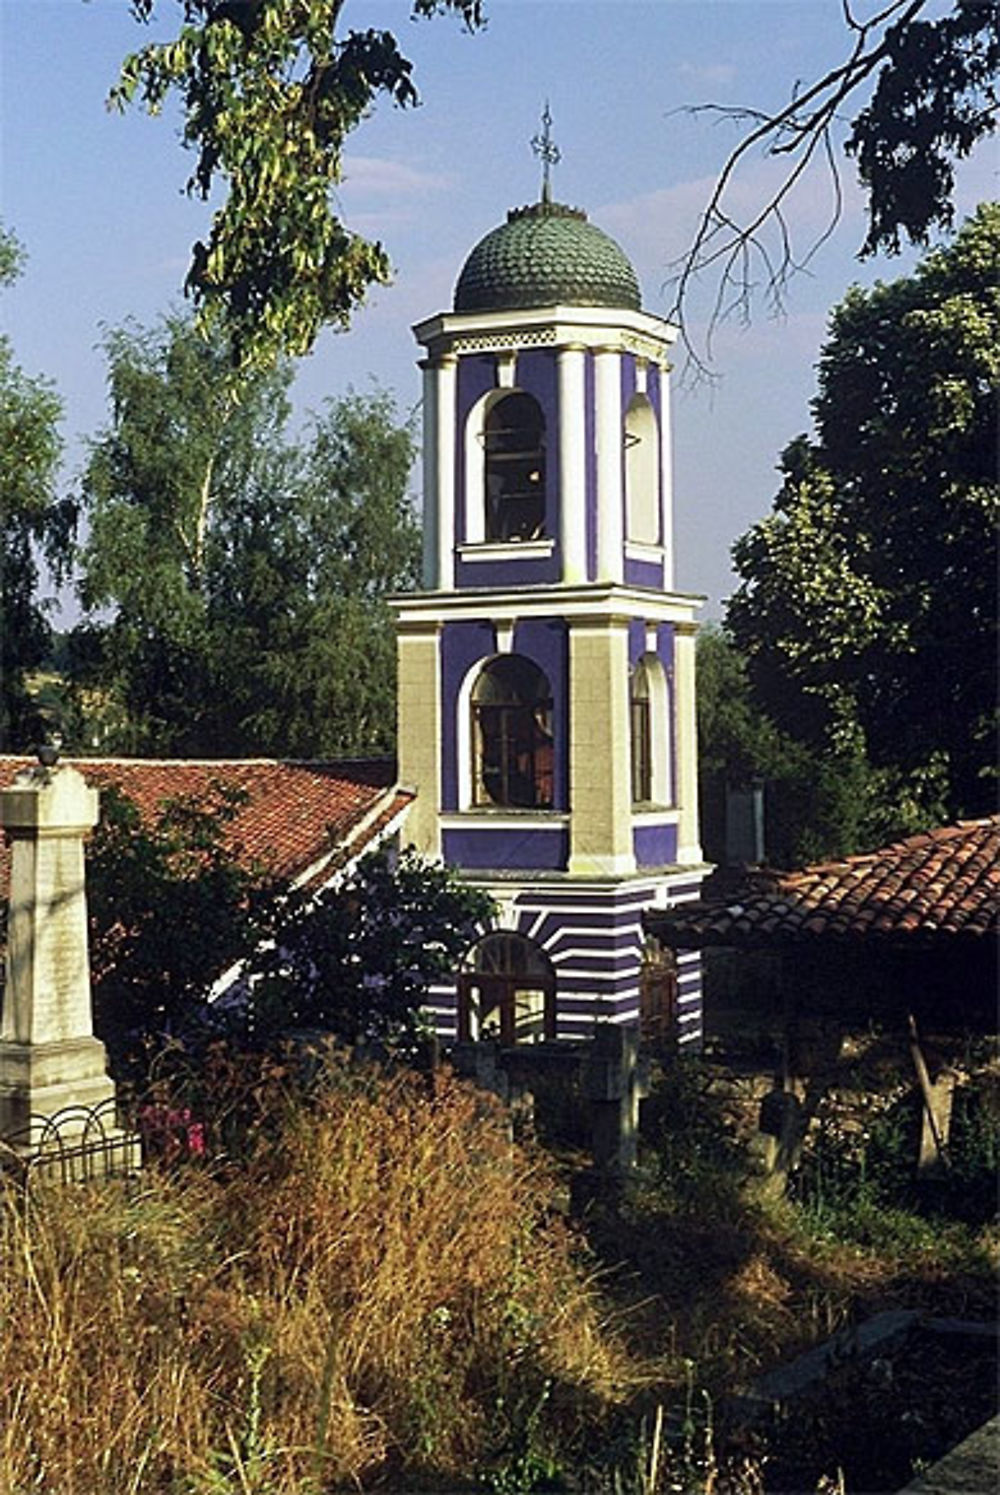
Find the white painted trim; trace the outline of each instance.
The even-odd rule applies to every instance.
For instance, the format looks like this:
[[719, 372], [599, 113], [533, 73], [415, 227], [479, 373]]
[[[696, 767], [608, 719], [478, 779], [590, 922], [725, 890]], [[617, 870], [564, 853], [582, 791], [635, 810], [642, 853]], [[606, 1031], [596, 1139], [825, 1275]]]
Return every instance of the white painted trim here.
[[624, 470], [621, 395], [621, 355], [618, 349], [600, 348], [595, 355], [595, 400], [597, 543], [597, 580], [614, 584], [621, 583], [624, 575], [622, 546], [624, 530]]
[[496, 361], [496, 380], [498, 388], [507, 391], [514, 390], [516, 382], [516, 352], [509, 351], [498, 354]]
[[470, 541], [458, 546], [458, 554], [464, 562], [487, 562], [546, 559], [554, 553], [555, 542], [550, 536], [542, 539], [504, 542]]
[[435, 367], [430, 359], [422, 362], [423, 418], [422, 488], [423, 492], [422, 553], [422, 581], [425, 589], [436, 590], [439, 584], [437, 571], [438, 563], [439, 502], [438, 497], [438, 450], [437, 385]]
[[633, 540], [625, 540], [625, 554], [628, 559], [643, 562], [662, 563], [665, 558], [665, 547], [659, 543], [645, 542]]
[[660, 385], [660, 414], [661, 472], [661, 537], [664, 548], [664, 586], [669, 589], [674, 585], [673, 482], [672, 417], [672, 394], [669, 365], [661, 368]]
[[[470, 801], [464, 811], [441, 814], [440, 821], [443, 830], [460, 830], [479, 829], [502, 830], [550, 829], [569, 824], [570, 817], [568, 812], [558, 811], [541, 811], [527, 809], [520, 813], [513, 812], [508, 808], [492, 808], [488, 806], [472, 806]], [[471, 770], [469, 776], [471, 798]], [[456, 737], [456, 751], [459, 744]]]
[[437, 512], [437, 586], [445, 591], [454, 587], [455, 503], [456, 476], [454, 456], [454, 436], [457, 408], [457, 359], [447, 356], [439, 361], [436, 371], [437, 389], [434, 411], [436, 420]]
[[512, 653], [515, 620], [507, 619], [497, 623], [495, 628], [496, 640], [496, 649], [498, 654], [508, 654]]
[[495, 587], [433, 595], [424, 593], [399, 594], [388, 599], [400, 626], [472, 620], [533, 617], [588, 620], [599, 628], [608, 618], [693, 624], [695, 612], [706, 601], [703, 596], [600, 583], [558, 587], [546, 583], [520, 586], [514, 591]]
[[586, 518], [586, 455], [585, 356], [583, 348], [572, 346], [559, 349], [557, 358], [558, 407], [559, 526], [562, 572], [562, 581], [569, 584], [586, 581], [587, 571]]
[[[471, 730], [471, 695], [476, 681], [485, 665], [494, 655], [490, 653], [474, 663], [466, 673], [456, 693], [455, 704], [456, 717], [455, 726], [456, 775], [459, 810], [470, 811], [472, 807], [473, 791]], [[440, 832], [453, 827], [449, 824], [454, 817], [439, 813], [438, 824]]]
[[578, 341], [589, 347], [616, 342], [623, 348], [649, 358], [663, 359], [678, 336], [678, 327], [648, 312], [612, 308], [555, 306], [512, 311], [469, 313], [439, 313], [414, 325], [412, 331], [418, 343], [429, 348], [441, 344], [450, 345], [464, 339], [485, 335], [495, 337], [497, 351], [507, 348], [517, 349], [519, 337], [524, 336], [529, 347], [531, 336], [543, 329], [551, 332], [556, 346], [563, 342]]

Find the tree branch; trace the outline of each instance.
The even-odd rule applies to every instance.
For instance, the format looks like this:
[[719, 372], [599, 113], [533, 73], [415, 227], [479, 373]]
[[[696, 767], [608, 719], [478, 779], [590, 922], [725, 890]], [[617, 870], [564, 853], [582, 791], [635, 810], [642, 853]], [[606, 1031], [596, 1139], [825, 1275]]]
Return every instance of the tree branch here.
[[[831, 235], [842, 213], [843, 195], [831, 134], [843, 102], [864, 84], [890, 53], [889, 22], [896, 28], [911, 24], [926, 5], [928, 0], [893, 0], [867, 22], [859, 22], [852, 13], [849, 0], [842, 0], [845, 23], [854, 38], [849, 56], [773, 114], [742, 106], [698, 105], [685, 111], [693, 115], [709, 112], [752, 125], [725, 159], [687, 252], [675, 265], [670, 281], [673, 297], [669, 315], [679, 323], [686, 357], [685, 374], [711, 378], [711, 344], [720, 324], [735, 311], [747, 320], [756, 286], [752, 278], [754, 262], [761, 261], [765, 270], [764, 295], [779, 312], [790, 276], [802, 270]], [[830, 220], [801, 260], [796, 260], [784, 211], [788, 197], [818, 153], [825, 159], [833, 185], [834, 200]], [[794, 158], [782, 182], [747, 222], [739, 221], [725, 206], [736, 176], [748, 156], [760, 146], [766, 155]], [[715, 267], [722, 267], [705, 341], [706, 356], [697, 350], [687, 328], [685, 315], [695, 279]], [[778, 231], [778, 254], [768, 250], [760, 234], [770, 222]]]

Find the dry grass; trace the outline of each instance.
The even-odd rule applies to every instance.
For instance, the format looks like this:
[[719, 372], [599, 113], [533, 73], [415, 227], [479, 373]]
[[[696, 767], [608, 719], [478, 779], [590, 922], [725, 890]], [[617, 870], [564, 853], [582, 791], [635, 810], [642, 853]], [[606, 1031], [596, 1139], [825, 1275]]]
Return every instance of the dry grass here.
[[138, 1495], [142, 1492], [303, 1494], [385, 1479], [395, 1489], [445, 1488], [502, 1460], [530, 1419], [538, 1439], [573, 1438], [573, 1429], [617, 1400], [630, 1373], [624, 1355], [602, 1320], [599, 1300], [572, 1238], [548, 1213], [552, 1185], [541, 1163], [509, 1144], [499, 1117], [483, 1097], [445, 1077], [429, 1086], [411, 1078], [342, 1078], [307, 1108], [291, 1106], [281, 1130], [239, 1167], [144, 1174], [139, 1187], [35, 1190], [27, 1202], [8, 1192], [2, 1203], [3, 1272], [0, 1277], [0, 1490], [5, 1495]]

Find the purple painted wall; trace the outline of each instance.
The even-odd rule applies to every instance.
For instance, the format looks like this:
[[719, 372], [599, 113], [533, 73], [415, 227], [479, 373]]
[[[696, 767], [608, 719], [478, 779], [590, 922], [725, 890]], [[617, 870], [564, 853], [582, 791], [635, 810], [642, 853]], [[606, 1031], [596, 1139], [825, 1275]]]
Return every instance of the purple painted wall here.
[[565, 870], [568, 857], [568, 830], [564, 827], [519, 829], [507, 827], [493, 829], [484, 824], [466, 829], [446, 829], [443, 833], [443, 854], [445, 862], [465, 870], [495, 871], [508, 870], [532, 870], [536, 871]]
[[624, 414], [636, 392], [636, 358], [634, 354], [623, 353], [621, 359], [621, 407]]
[[663, 591], [663, 565], [659, 562], [650, 562], [636, 560], [626, 557], [625, 564], [625, 580], [628, 585], [651, 588], [659, 591]]
[[677, 850], [677, 826], [670, 824], [636, 826], [633, 830], [633, 847], [637, 866], [647, 868], [668, 866], [676, 862]]
[[464, 591], [480, 588], [501, 589], [541, 585], [553, 585], [559, 581], [558, 568], [554, 547], [551, 555], [538, 559], [483, 560], [471, 561], [459, 559], [456, 568], [456, 586]]

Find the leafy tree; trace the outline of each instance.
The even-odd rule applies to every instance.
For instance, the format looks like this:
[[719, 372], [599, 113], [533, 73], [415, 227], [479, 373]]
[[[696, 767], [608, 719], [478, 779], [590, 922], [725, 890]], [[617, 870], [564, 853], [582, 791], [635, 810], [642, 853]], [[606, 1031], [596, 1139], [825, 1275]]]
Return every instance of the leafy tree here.
[[215, 640], [219, 652], [218, 673], [231, 672], [234, 647], [244, 666], [229, 721], [237, 719], [248, 750], [281, 752], [294, 757], [393, 749], [395, 738], [395, 632], [385, 598], [392, 591], [411, 588], [419, 579], [420, 531], [406, 491], [415, 450], [409, 430], [398, 426], [392, 401], [383, 393], [331, 402], [309, 427], [295, 478], [279, 503], [264, 489], [245, 489], [227, 516], [227, 541], [218, 558]]
[[[122, 109], [136, 99], [155, 115], [172, 92], [180, 96], [184, 115], [183, 142], [197, 154], [188, 192], [218, 201], [207, 242], [195, 244], [187, 281], [204, 332], [224, 333], [238, 367], [266, 367], [282, 354], [306, 354], [324, 323], [346, 324], [370, 284], [389, 280], [389, 260], [383, 248], [350, 231], [335, 213], [332, 189], [341, 181], [343, 142], [381, 95], [404, 107], [418, 102], [411, 67], [391, 33], [374, 29], [339, 31], [344, 0], [179, 0], [183, 22], [173, 41], [149, 44], [125, 60], [110, 101]], [[481, 25], [481, 0], [413, 0], [414, 18], [455, 11], [471, 30]], [[149, 20], [156, 0], [130, 0], [137, 19]]]
[[824, 856], [847, 854], [857, 848], [871, 818], [875, 784], [867, 760], [851, 743], [835, 751], [828, 744], [822, 749], [778, 729], [765, 710], [751, 683], [747, 660], [724, 628], [708, 625], [698, 636], [698, 732], [702, 842], [709, 861], [725, 864], [727, 799], [730, 791], [761, 787], [764, 804], [764, 855], [771, 866], [797, 866]]
[[[406, 851], [395, 863], [385, 852], [368, 855], [342, 884], [316, 895], [298, 890], [248, 860], [231, 829], [246, 796], [220, 782], [208, 794], [167, 799], [154, 817], [143, 817], [135, 803], [115, 786], [102, 790], [102, 815], [86, 852], [95, 1027], [119, 1074], [138, 1074], [171, 1037], [194, 1042], [207, 1034], [245, 1040], [268, 1043], [297, 1027], [323, 1028], [346, 1042], [406, 1039], [420, 1030], [419, 1011], [433, 982], [448, 975], [494, 910], [489, 896], [460, 882], [453, 872]], [[237, 989], [251, 998], [211, 1005], [207, 997], [218, 978], [237, 962], [245, 962], [246, 981]]]
[[112, 422], [94, 445], [84, 481], [84, 508], [91, 524], [82, 562], [81, 600], [93, 620], [75, 636], [77, 681], [102, 687], [111, 706], [110, 748], [181, 755], [266, 753], [301, 757], [387, 749], [393, 742], [395, 671], [392, 629], [383, 594], [415, 582], [419, 532], [405, 492], [414, 446], [385, 395], [350, 396], [314, 417], [300, 445], [288, 439], [290, 371], [285, 363], [243, 379], [238, 399], [220, 347], [204, 343], [187, 321], [173, 316], [151, 331], [126, 327], [108, 336]]
[[[38, 556], [40, 551], [58, 575], [65, 563], [74, 520], [72, 504], [55, 498], [54, 485], [61, 449], [58, 427], [62, 404], [48, 383], [28, 376], [16, 363], [10, 340], [0, 334], [0, 610], [0, 750], [23, 751], [42, 732], [42, 722], [27, 688], [26, 677], [44, 661], [51, 632], [39, 594]], [[10, 284], [19, 274], [22, 257], [16, 238], [0, 229], [0, 287]]]
[[384, 852], [365, 857], [348, 880], [313, 899], [303, 896], [289, 903], [275, 944], [257, 951], [248, 968], [255, 1025], [262, 1032], [292, 1028], [321, 1028], [350, 1043], [413, 1038], [422, 1028], [420, 1013], [433, 983], [447, 977], [494, 912], [490, 896], [460, 881], [451, 869], [427, 861], [408, 849], [394, 864]]
[[727, 608], [727, 625], [746, 660], [757, 697], [778, 728], [823, 756], [866, 761], [874, 774], [872, 801], [885, 815], [869, 823], [870, 838], [929, 819], [991, 810], [996, 641], [995, 530], [1000, 501], [996, 472], [995, 403], [1000, 381], [1000, 206], [982, 206], [947, 249], [931, 253], [912, 276], [865, 291], [853, 289], [835, 311], [820, 362], [814, 440], [798, 437], [782, 455], [784, 483], [771, 515], [738, 540], [733, 553], [742, 583]]
[[[1000, 11], [995, 0], [955, 0], [944, 14], [933, 15], [930, 0], [890, 0], [862, 21], [847, 0], [842, 7], [850, 45], [843, 61], [807, 85], [796, 79], [788, 104], [774, 112], [749, 107], [697, 106], [693, 112], [709, 111], [746, 127], [719, 172], [690, 246], [677, 268], [673, 314], [682, 324], [690, 285], [701, 272], [712, 271], [718, 279], [712, 326], [734, 309], [747, 318], [755, 291], [763, 284], [769, 299], [780, 306], [788, 279], [805, 266], [834, 229], [842, 210], [839, 130], [849, 108], [857, 108], [842, 148], [856, 160], [860, 183], [867, 197], [868, 231], [859, 254], [898, 253], [904, 240], [926, 247], [933, 230], [953, 227], [954, 165], [997, 128], [1000, 66]], [[831, 218], [806, 254], [795, 251], [789, 219], [790, 198], [797, 183], [817, 161], [824, 163], [831, 176]], [[758, 151], [788, 164], [776, 187], [744, 215], [735, 189], [744, 163]], [[684, 332], [690, 360], [699, 372], [707, 365]]]
[[114, 786], [101, 791], [101, 816], [87, 849], [87, 882], [95, 1028], [119, 1070], [140, 1056], [144, 1044], [155, 1044], [203, 1011], [205, 995], [222, 972], [272, 932], [274, 912], [284, 885], [246, 861], [227, 833], [244, 799], [239, 792], [218, 784], [207, 796], [182, 796], [165, 802], [154, 819], [143, 818], [133, 800]]

